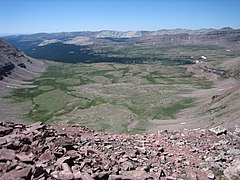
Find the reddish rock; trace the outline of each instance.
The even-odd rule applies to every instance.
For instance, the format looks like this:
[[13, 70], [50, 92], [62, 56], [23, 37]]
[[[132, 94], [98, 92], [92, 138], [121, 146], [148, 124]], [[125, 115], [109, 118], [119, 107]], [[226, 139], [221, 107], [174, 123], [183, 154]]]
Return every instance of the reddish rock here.
[[177, 178], [172, 176], [168, 176], [164, 179], [169, 180], [177, 180]]
[[76, 159], [81, 156], [80, 155], [76, 150], [69, 150], [69, 152], [68, 150], [66, 154], [73, 159]]
[[60, 178], [58, 179], [65, 180], [69, 180], [74, 178], [74, 177], [73, 173], [64, 171], [60, 171], [58, 177]]
[[0, 137], [0, 146], [1, 146], [7, 143], [7, 141], [6, 137]]
[[130, 171], [122, 171], [121, 174], [122, 175], [130, 177], [134, 178], [132, 177], [150, 177], [147, 173], [146, 171], [142, 170], [134, 170]]
[[196, 173], [192, 170], [187, 170], [187, 178], [193, 180], [198, 180]]
[[55, 164], [60, 168], [61, 168], [63, 163], [68, 160], [70, 159], [69, 155], [68, 157], [64, 157], [57, 159], [57, 160]]
[[77, 172], [73, 172], [73, 175], [74, 179], [83, 179], [82, 176], [83, 176], [81, 172], [79, 171], [75, 171]]
[[0, 172], [4, 172], [7, 168], [7, 164], [4, 162], [0, 162]]
[[52, 155], [52, 153], [48, 151], [44, 152], [44, 153], [40, 155], [39, 160], [43, 162], [48, 162], [53, 160], [54, 159], [54, 155]]
[[[95, 133], [82, 126], [45, 126], [40, 123], [27, 126], [16, 125], [13, 123], [0, 123], [0, 127], [13, 129], [0, 138], [0, 177], [8, 177], [13, 179], [17, 177], [17, 173], [22, 173], [23, 178], [28, 179], [86, 179], [84, 180], [95, 179], [163, 179], [174, 180], [178, 177], [184, 179], [205, 179], [210, 178], [208, 171], [213, 167], [223, 171], [226, 177], [232, 178], [239, 175], [239, 168], [238, 164], [234, 164], [236, 159], [240, 158], [239, 147], [239, 142], [229, 133], [217, 136], [209, 131], [205, 130], [187, 130], [171, 132], [160, 132], [156, 135], [152, 134], [124, 135], [97, 132]], [[31, 171], [26, 172], [30, 163]], [[58, 132], [65, 132], [59, 136]], [[226, 149], [230, 151], [225, 152]]]
[[33, 163], [34, 155], [31, 153], [27, 155], [28, 154], [22, 153], [18, 153], [17, 155], [16, 153], [16, 158], [23, 162], [28, 163]]
[[0, 126], [0, 136], [5, 136], [9, 134], [13, 131], [13, 128], [11, 127], [4, 127]]
[[93, 179], [90, 175], [89, 173], [86, 172], [82, 173], [82, 177], [81, 175], [82, 180], [93, 180]]
[[15, 159], [15, 151], [10, 149], [0, 149], [0, 161], [4, 161], [11, 160]]
[[126, 161], [121, 164], [123, 170], [126, 171], [132, 170], [134, 168], [133, 164], [129, 161]]
[[49, 175], [54, 179], [59, 179], [59, 172], [58, 171], [54, 171]]
[[7, 172], [12, 170], [16, 168], [18, 164], [17, 160], [11, 160], [13, 161], [9, 161], [8, 160], [9, 164], [7, 168]]
[[32, 171], [32, 167], [26, 167], [18, 170], [14, 170], [4, 174], [2, 177], [2, 180], [15, 180], [21, 178], [26, 179], [30, 179]]
[[45, 127], [45, 124], [44, 126], [42, 122], [37, 122], [32, 124], [31, 124], [29, 128], [27, 128], [28, 133], [29, 132], [33, 132], [37, 130], [39, 130]]
[[109, 178], [109, 180], [141, 180], [144, 178], [140, 177], [136, 177], [121, 175], [110, 175]]

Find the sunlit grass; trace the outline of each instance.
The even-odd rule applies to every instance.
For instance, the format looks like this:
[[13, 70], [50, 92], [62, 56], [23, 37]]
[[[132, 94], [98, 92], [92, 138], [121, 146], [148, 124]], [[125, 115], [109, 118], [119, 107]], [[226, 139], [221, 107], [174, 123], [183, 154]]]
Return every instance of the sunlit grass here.
[[[146, 131], [149, 119], [156, 120], [163, 120], [174, 119], [180, 111], [194, 105], [194, 99], [190, 98], [182, 97], [182, 93], [191, 92], [189, 89], [206, 89], [212, 87], [212, 83], [206, 79], [193, 77], [191, 73], [188, 73], [184, 67], [176, 66], [163, 66], [160, 64], [134, 64], [136, 65], [107, 63], [93, 64], [55, 64], [49, 66], [47, 70], [41, 77], [37, 78], [32, 81], [36, 87], [32, 88], [17, 89], [13, 91], [12, 98], [19, 101], [32, 101], [32, 106], [27, 114], [27, 119], [34, 121], [40, 121], [48, 123], [55, 123], [63, 121], [69, 124], [80, 124], [102, 131], [109, 131], [120, 133], [141, 133]], [[129, 130], [127, 125], [131, 122], [128, 118], [131, 114], [138, 119], [135, 127]], [[107, 107], [113, 107], [108, 110], [103, 108]], [[181, 88], [176, 88], [176, 86], [181, 86]]]

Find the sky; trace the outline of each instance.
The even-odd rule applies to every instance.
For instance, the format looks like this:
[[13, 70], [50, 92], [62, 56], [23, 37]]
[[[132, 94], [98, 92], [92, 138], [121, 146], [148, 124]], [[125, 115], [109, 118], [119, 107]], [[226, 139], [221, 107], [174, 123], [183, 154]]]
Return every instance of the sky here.
[[25, 34], [43, 32], [58, 32], [81, 31], [116, 30], [124, 31], [131, 30], [150, 30], [169, 29], [182, 28], [189, 29], [212, 28], [220, 28], [225, 27], [240, 28], [240, 0], [0, 0], [0, 34]]

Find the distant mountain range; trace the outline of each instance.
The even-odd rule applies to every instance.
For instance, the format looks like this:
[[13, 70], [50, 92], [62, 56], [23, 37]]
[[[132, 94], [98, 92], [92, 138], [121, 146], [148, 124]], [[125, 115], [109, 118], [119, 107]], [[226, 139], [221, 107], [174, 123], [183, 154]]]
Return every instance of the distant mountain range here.
[[[165, 29], [154, 31], [115, 31], [111, 30], [95, 31], [66, 32], [54, 33], [40, 33], [28, 35], [20, 35], [8, 36], [2, 37], [7, 41], [20, 49], [30, 56], [37, 58], [68, 62], [84, 62], [121, 61], [126, 61], [122, 59], [114, 60], [113, 57], [120, 57], [117, 55], [113, 55], [109, 60], [108, 51], [102, 51], [108, 48], [110, 53], [112, 47], [123, 47], [146, 46], [161, 46], [174, 44], [183, 45], [202, 45], [233, 46], [240, 46], [240, 29], [233, 29], [229, 27], [226, 27], [221, 29], [201, 29], [197, 30], [177, 29]], [[129, 61], [135, 61], [134, 59]]]

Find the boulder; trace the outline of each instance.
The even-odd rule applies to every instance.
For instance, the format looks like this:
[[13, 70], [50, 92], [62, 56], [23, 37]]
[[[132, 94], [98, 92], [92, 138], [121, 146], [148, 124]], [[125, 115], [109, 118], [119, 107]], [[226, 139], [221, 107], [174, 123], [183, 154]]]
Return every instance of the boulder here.
[[217, 135], [218, 137], [218, 135], [227, 134], [227, 129], [221, 126], [219, 126], [209, 129], [209, 131]]
[[132, 170], [134, 168], [133, 164], [129, 161], [126, 161], [121, 164], [123, 170], [126, 171]]
[[122, 175], [126, 176], [130, 178], [131, 176], [132, 180], [134, 178], [145, 178], [149, 177], [150, 179], [151, 175], [147, 175], [149, 174], [145, 171], [143, 170], [133, 170], [131, 171], [122, 171], [121, 174]]
[[0, 149], [0, 161], [14, 160], [15, 158], [15, 151], [10, 149]]
[[3, 136], [7, 135], [13, 131], [13, 128], [11, 127], [4, 127], [0, 126], [0, 136]]
[[28, 154], [28, 155], [24, 153], [18, 153], [17, 155], [16, 153], [16, 158], [25, 163], [29, 163], [32, 164], [33, 162], [33, 160], [35, 157], [32, 153]]
[[34, 132], [34, 131], [43, 129], [45, 126], [42, 122], [37, 122], [32, 124], [27, 128], [28, 133], [29, 132]]
[[57, 167], [58, 166], [60, 168], [61, 168], [63, 163], [68, 160], [70, 160], [70, 159], [69, 155], [68, 157], [62, 157], [56, 160], [58, 161], [55, 163]]
[[31, 179], [32, 167], [30, 166], [17, 170], [13, 170], [7, 173], [6, 173], [2, 176], [2, 180], [14, 180], [22, 178], [25, 179]]
[[7, 143], [7, 141], [6, 137], [0, 137], [0, 146], [1, 146]]
[[54, 155], [49, 151], [48, 151], [44, 152], [44, 153], [40, 155], [39, 160], [43, 162], [48, 162], [54, 159]]
[[208, 178], [209, 179], [214, 180], [215, 179], [215, 175], [211, 172], [210, 173], [209, 172], [207, 176]]

